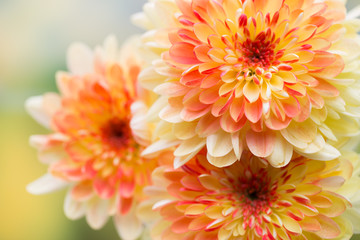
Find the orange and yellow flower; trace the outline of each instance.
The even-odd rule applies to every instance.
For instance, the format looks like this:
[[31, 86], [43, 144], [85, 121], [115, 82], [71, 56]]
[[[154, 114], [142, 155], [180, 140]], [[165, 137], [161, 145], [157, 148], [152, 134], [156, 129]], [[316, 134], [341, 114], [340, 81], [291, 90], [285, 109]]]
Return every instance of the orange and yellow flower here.
[[152, 230], [153, 239], [221, 240], [252, 239], [274, 240], [281, 239], [349, 239], [353, 233], [353, 227], [359, 231], [358, 225], [360, 218], [359, 212], [352, 212], [351, 203], [359, 204], [359, 200], [353, 198], [360, 193], [360, 186], [353, 182], [359, 182], [359, 156], [353, 152], [343, 152], [343, 156], [337, 159], [324, 162], [314, 160], [295, 154], [287, 167], [275, 168], [262, 159], [258, 158], [248, 151], [243, 154], [241, 161], [227, 167], [219, 168], [209, 164], [206, 159], [206, 153], [202, 151], [180, 168], [175, 169], [171, 166], [162, 166], [156, 169], [153, 174], [154, 186], [144, 189], [151, 197], [147, 202], [143, 202], [141, 208], [142, 216], [155, 219], [153, 211], [157, 211], [160, 216], [159, 220], [154, 226]]
[[[144, 70], [140, 75], [140, 80], [145, 87], [152, 90], [161, 96], [149, 113], [149, 118], [158, 121], [157, 134], [163, 141], [174, 142], [181, 139], [181, 143], [175, 152], [175, 166], [180, 166], [185, 163], [206, 145], [208, 154], [207, 158], [214, 165], [220, 167], [230, 165], [241, 158], [242, 151], [248, 150], [258, 157], [266, 158], [272, 165], [278, 167], [286, 165], [290, 160], [294, 151], [317, 160], [331, 160], [341, 155], [336, 148], [340, 138], [348, 137], [359, 130], [360, 103], [358, 99], [359, 85], [359, 78], [350, 71], [357, 64], [360, 51], [359, 45], [353, 38], [349, 21], [345, 19], [346, 11], [343, 0], [276, 0], [270, 1], [258, 0], [154, 0], [145, 5], [144, 13], [136, 15], [134, 19], [137, 24], [150, 29], [143, 37], [144, 44], [155, 53], [161, 55], [150, 68]], [[159, 150], [157, 145], [148, 149], [145, 154]]]
[[151, 142], [151, 131], [145, 119], [146, 110], [152, 102], [150, 94], [137, 86], [137, 77], [143, 62], [136, 54], [135, 44], [139, 42], [134, 38], [119, 51], [114, 38], [110, 36], [105, 42], [104, 47], [97, 48], [94, 53], [86, 46], [79, 44], [75, 44], [70, 47], [68, 55], [70, 73], [57, 73], [57, 83], [61, 94], [51, 93], [31, 98], [26, 102], [29, 113], [38, 121], [51, 129], [53, 133], [46, 135], [36, 135], [31, 137], [31, 142], [39, 151], [39, 159], [49, 165], [49, 173], [28, 186], [29, 191], [36, 194], [45, 193], [68, 185], [69, 189], [65, 202], [65, 214], [72, 219], [76, 219], [85, 215], [90, 226], [96, 229], [101, 228], [106, 222], [109, 216], [113, 216], [116, 227], [121, 237], [129, 240], [138, 238], [142, 231], [143, 225], [136, 214], [135, 209], [139, 202], [144, 200], [143, 187], [151, 184], [151, 172], [158, 164], [158, 158], [145, 158], [140, 156], [142, 150]]

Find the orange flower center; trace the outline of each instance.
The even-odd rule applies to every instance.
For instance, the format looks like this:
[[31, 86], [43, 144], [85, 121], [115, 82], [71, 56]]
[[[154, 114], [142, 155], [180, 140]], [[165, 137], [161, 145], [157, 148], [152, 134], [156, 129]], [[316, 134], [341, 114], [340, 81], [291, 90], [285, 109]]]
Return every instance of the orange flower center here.
[[110, 146], [114, 148], [122, 148], [126, 147], [129, 143], [132, 137], [131, 135], [131, 131], [129, 127], [129, 124], [123, 120], [118, 118], [113, 118], [108, 121], [101, 129], [101, 133], [103, 141], [107, 143]]
[[266, 35], [263, 31], [262, 33], [258, 35], [256, 39], [253, 41], [249, 39], [242, 43], [239, 43], [237, 47], [241, 52], [241, 56], [238, 60], [243, 63], [243, 67], [252, 67], [254, 68], [259, 67], [263, 68], [268, 69], [272, 66], [275, 59], [275, 54], [274, 50], [275, 48], [275, 44], [266, 39]]

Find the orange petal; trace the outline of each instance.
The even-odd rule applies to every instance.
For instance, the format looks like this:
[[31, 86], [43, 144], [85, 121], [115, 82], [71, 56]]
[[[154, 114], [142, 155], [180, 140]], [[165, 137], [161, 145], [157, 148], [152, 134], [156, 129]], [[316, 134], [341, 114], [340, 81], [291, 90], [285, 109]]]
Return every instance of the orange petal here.
[[321, 230], [321, 226], [319, 222], [315, 219], [311, 217], [306, 217], [301, 221], [298, 223], [300, 224], [303, 231], [315, 232]]
[[243, 116], [245, 112], [245, 103], [244, 98], [235, 98], [232, 103], [230, 107], [230, 114], [234, 121], [239, 121]]
[[204, 77], [205, 76], [198, 72], [198, 70], [194, 70], [186, 73], [181, 77], [180, 82], [182, 84], [186, 86], [192, 87], [200, 85], [202, 80]]
[[215, 117], [210, 114], [203, 116], [198, 123], [196, 129], [196, 133], [200, 136], [207, 136], [216, 132], [220, 127], [220, 122], [219, 124], [220, 119]]
[[316, 51], [314, 57], [312, 61], [308, 63], [309, 65], [317, 67], [327, 67], [332, 64], [336, 61], [336, 55], [325, 51]]
[[171, 230], [175, 233], [180, 234], [185, 233], [189, 231], [189, 229], [188, 227], [192, 219], [191, 218], [183, 217], [174, 222], [171, 226]]
[[259, 121], [262, 115], [263, 107], [262, 101], [259, 99], [258, 101], [251, 103], [246, 102], [244, 111], [247, 118], [250, 122], [255, 123]]
[[197, 59], [197, 58], [194, 52], [194, 45], [188, 43], [182, 42], [178, 42], [174, 44], [173, 44], [171, 48], [169, 49], [169, 53], [172, 59], [177, 62], [183, 64], [197, 64], [201, 62]]
[[228, 97], [222, 97], [220, 98], [212, 105], [211, 112], [214, 115], [212, 116], [218, 117], [222, 115], [227, 111], [229, 107], [232, 102], [233, 97], [232, 95]]
[[208, 57], [208, 53], [210, 49], [211, 48], [207, 45], [205, 44], [201, 44], [203, 45], [196, 46], [194, 49], [196, 55], [199, 60], [203, 62], [210, 62], [211, 60], [209, 56]]
[[199, 40], [205, 43], [209, 42], [208, 41], [208, 37], [213, 34], [215, 34], [215, 32], [209, 25], [202, 23], [197, 23], [193, 25], [194, 29], [194, 32]]

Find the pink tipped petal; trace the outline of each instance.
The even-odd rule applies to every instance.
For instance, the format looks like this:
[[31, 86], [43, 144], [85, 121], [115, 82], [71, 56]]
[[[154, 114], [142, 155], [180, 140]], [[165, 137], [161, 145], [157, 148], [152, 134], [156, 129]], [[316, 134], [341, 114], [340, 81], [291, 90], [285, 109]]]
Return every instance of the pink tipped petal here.
[[251, 152], [255, 155], [259, 157], [267, 157], [273, 152], [275, 145], [276, 138], [273, 132], [269, 131], [263, 132], [255, 132], [251, 130], [249, 130], [246, 134], [246, 141], [249, 148]]
[[253, 123], [255, 123], [259, 121], [262, 115], [263, 107], [262, 101], [260, 99], [255, 102], [250, 103], [248, 102], [245, 103], [245, 114], [248, 120], [252, 122]]
[[293, 97], [289, 97], [289, 98], [285, 100], [285, 99], [281, 102], [283, 106], [285, 113], [288, 117], [292, 118], [298, 115], [300, 111], [301, 110], [300, 105], [297, 99]]
[[336, 56], [333, 54], [326, 52], [322, 52], [318, 51], [320, 52], [316, 52], [313, 59], [309, 64], [316, 67], [326, 67], [332, 64], [336, 61]]
[[179, 63], [184, 64], [197, 64], [201, 62], [196, 58], [196, 56], [194, 52], [194, 45], [187, 43], [181, 42], [177, 42], [179, 43], [176, 43], [170, 48], [169, 53], [173, 60], [174, 60]]
[[168, 82], [157, 86], [154, 90], [155, 93], [162, 95], [170, 96], [174, 97], [181, 96], [186, 94], [188, 90], [188, 88], [183, 86], [183, 85], [175, 83]]
[[94, 194], [93, 189], [91, 182], [83, 182], [73, 187], [71, 191], [71, 197], [76, 201], [85, 201], [90, 199], [93, 195]]
[[94, 189], [98, 195], [102, 198], [106, 199], [110, 198], [114, 195], [115, 191], [114, 186], [113, 186], [105, 179], [97, 178], [99, 179], [95, 179], [94, 184]]

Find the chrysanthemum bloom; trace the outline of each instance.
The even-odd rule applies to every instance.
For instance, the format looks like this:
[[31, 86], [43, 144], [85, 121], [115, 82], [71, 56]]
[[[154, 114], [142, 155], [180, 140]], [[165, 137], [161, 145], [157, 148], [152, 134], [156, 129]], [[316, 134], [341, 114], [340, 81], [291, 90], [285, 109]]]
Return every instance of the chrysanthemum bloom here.
[[[339, 159], [327, 161], [316, 161], [294, 154], [293, 158], [287, 166], [278, 169], [248, 152], [244, 153], [240, 162], [236, 162], [231, 166], [220, 168], [211, 165], [207, 162], [205, 153], [201, 152], [180, 168], [162, 166], [156, 169], [153, 174], [154, 186], [145, 188], [146, 192], [152, 197], [140, 207], [143, 216], [154, 219], [153, 210], [158, 212], [161, 217], [152, 230], [154, 239], [218, 240], [260, 239], [264, 240], [277, 239], [349, 239], [353, 233], [353, 225], [359, 231], [358, 224], [360, 220], [360, 215], [352, 211], [349, 199], [359, 194], [360, 188], [354, 181], [359, 183], [359, 156], [355, 153], [346, 153]], [[356, 164], [357, 168], [353, 173], [353, 169]]]
[[[359, 77], [351, 69], [358, 65], [360, 51], [359, 42], [349, 35], [350, 23], [345, 19], [346, 11], [343, 1], [335, 0], [191, 0], [152, 0], [144, 6], [144, 13], [134, 16], [135, 23], [151, 30], [143, 36], [144, 44], [160, 57], [154, 61], [152, 66], [140, 73], [140, 79], [144, 86], [154, 91], [162, 96], [150, 111], [149, 118], [160, 117], [157, 133], [162, 139], [168, 141], [181, 140], [182, 142], [175, 152], [175, 166], [181, 166], [206, 144], [208, 152], [208, 159], [215, 167], [227, 166], [240, 159], [243, 150], [249, 150], [258, 157], [267, 158], [272, 165], [278, 167], [286, 165], [290, 160], [294, 151], [317, 160], [330, 160], [339, 156], [339, 152], [334, 146], [339, 139], [358, 132], [359, 102], [358, 94], [360, 90]], [[145, 153], [156, 151], [159, 145], [148, 149]]]
[[[71, 46], [68, 53], [68, 60], [70, 73], [58, 73], [57, 82], [60, 94], [50, 93], [29, 99], [26, 104], [29, 112], [35, 119], [51, 129], [53, 133], [46, 135], [37, 135], [30, 137], [31, 144], [39, 150], [39, 159], [49, 165], [49, 173], [28, 186], [29, 192], [36, 194], [45, 193], [68, 185], [69, 189], [65, 202], [65, 214], [72, 219], [76, 219], [86, 215], [87, 221], [91, 227], [96, 229], [101, 228], [112, 214], [119, 234], [124, 239], [135, 239], [141, 234], [143, 226], [135, 212], [135, 207], [144, 197], [142, 189], [151, 183], [151, 172], [159, 164], [156, 158], [146, 159], [140, 156], [141, 151], [150, 143], [151, 133], [145, 120], [145, 114], [151, 101], [150, 95], [139, 88], [136, 81], [142, 62], [136, 55], [135, 43], [128, 43], [119, 51], [116, 45], [116, 40], [110, 36], [105, 42], [104, 47], [99, 47], [94, 53], [86, 46], [79, 44]], [[129, 41], [138, 43], [135, 38]]]

